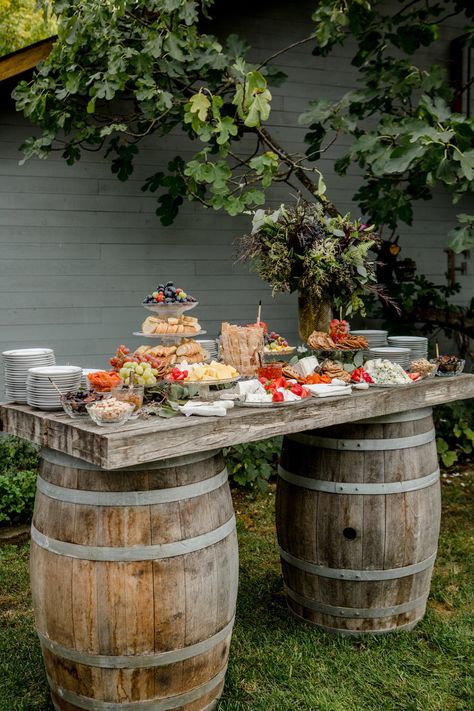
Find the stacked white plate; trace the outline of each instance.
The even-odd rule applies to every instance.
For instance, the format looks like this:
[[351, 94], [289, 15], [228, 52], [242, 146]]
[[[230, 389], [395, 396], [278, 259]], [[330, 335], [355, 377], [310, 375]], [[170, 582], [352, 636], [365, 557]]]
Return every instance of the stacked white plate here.
[[82, 370], [82, 374], [80, 386], [82, 388], [89, 389], [90, 385], [90, 383], [87, 377], [87, 375], [93, 373], [98, 372], [102, 369], [83, 368]]
[[7, 400], [23, 404], [27, 403], [26, 381], [29, 369], [33, 367], [55, 365], [55, 358], [53, 350], [48, 348], [29, 348], [25, 349], [8, 350], [2, 353], [4, 363], [5, 393]]
[[426, 359], [428, 355], [428, 340], [426, 337], [410, 336], [393, 336], [388, 338], [389, 346], [408, 348], [410, 349], [410, 361], [422, 358]]
[[210, 353], [210, 360], [217, 360], [218, 356], [218, 342], [214, 339], [210, 339], [206, 340], [202, 339], [196, 341], [203, 349]]
[[49, 379], [53, 381], [59, 390], [63, 393], [77, 390], [80, 386], [82, 374], [82, 368], [77, 366], [55, 366], [38, 367], [30, 368], [27, 379], [27, 403], [32, 406], [44, 410], [57, 410], [62, 408], [59, 394]]
[[352, 335], [359, 336], [363, 336], [368, 342], [368, 347], [369, 348], [363, 351], [364, 360], [370, 357], [369, 353], [369, 349], [383, 347], [387, 345], [387, 339], [388, 331], [384, 330], [351, 330], [350, 333]]
[[388, 360], [394, 363], [398, 363], [401, 367], [406, 368], [408, 367], [411, 359], [410, 356], [410, 348], [405, 348], [389, 346], [374, 348], [370, 348], [368, 352], [368, 359], [375, 359], [380, 358]]

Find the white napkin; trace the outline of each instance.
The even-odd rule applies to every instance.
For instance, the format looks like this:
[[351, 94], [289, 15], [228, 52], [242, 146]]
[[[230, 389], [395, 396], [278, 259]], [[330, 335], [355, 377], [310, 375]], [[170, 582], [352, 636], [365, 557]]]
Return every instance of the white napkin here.
[[311, 392], [311, 394], [316, 397], [326, 397], [343, 395], [347, 395], [351, 394], [352, 390], [351, 386], [344, 385], [344, 387], [335, 386], [331, 384], [312, 384], [304, 386]]
[[184, 406], [180, 406], [179, 409], [186, 417], [193, 415], [205, 416], [209, 417], [216, 416], [226, 416], [227, 410], [222, 402], [194, 402], [188, 401]]

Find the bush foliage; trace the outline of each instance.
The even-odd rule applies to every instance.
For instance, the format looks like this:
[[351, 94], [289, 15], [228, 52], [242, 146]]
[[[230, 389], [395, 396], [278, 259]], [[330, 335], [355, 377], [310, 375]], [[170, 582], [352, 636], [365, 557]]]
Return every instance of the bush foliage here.
[[28, 521], [32, 516], [39, 459], [38, 449], [29, 443], [16, 437], [8, 436], [0, 440], [0, 524], [14, 524]]
[[276, 467], [281, 447], [281, 438], [277, 437], [261, 441], [238, 445], [223, 449], [230, 479], [235, 483], [246, 488], [252, 488], [257, 487], [264, 492], [268, 487], [268, 482], [272, 475], [276, 473]]

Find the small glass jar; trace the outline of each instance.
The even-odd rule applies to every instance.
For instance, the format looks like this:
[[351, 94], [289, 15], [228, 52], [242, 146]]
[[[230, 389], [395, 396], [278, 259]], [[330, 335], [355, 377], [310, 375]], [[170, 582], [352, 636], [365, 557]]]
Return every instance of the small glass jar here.
[[128, 386], [130, 385], [122, 385], [112, 389], [111, 393], [114, 398], [120, 401], [129, 403], [135, 407], [130, 418], [131, 419], [137, 419], [139, 416], [139, 412], [143, 404], [144, 396], [144, 386], [140, 385]]
[[275, 362], [273, 363], [267, 363], [258, 368], [258, 377], [260, 378], [262, 377], [268, 380], [277, 379], [282, 377], [282, 364], [279, 362]]

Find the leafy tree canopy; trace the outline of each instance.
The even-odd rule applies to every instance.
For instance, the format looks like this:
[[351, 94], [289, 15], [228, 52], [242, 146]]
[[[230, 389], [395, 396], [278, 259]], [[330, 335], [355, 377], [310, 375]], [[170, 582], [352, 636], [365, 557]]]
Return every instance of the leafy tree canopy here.
[[[159, 192], [157, 213], [164, 224], [171, 224], [185, 198], [234, 215], [264, 203], [267, 188], [281, 181], [299, 190], [307, 188], [331, 216], [338, 212], [326, 195], [324, 180], [316, 164], [322, 152], [343, 133], [354, 137], [349, 152], [335, 164], [342, 175], [353, 161], [364, 170], [364, 184], [356, 196], [362, 210], [377, 226], [395, 229], [399, 221], [411, 223], [413, 200], [430, 198], [434, 185], [444, 185], [457, 201], [474, 183], [474, 120], [449, 108], [454, 95], [443, 67], [421, 68], [413, 62], [416, 51], [437, 41], [443, 22], [454, 14], [469, 18], [474, 14], [472, 2], [433, 2], [402, 0], [397, 11], [388, 15], [382, 2], [334, 0], [315, 4], [312, 34], [277, 52], [258, 65], [248, 59], [249, 44], [232, 34], [224, 42], [203, 31], [200, 20], [211, 12], [213, 0], [54, 0], [59, 38], [50, 55], [30, 83], [22, 82], [14, 92], [18, 109], [43, 129], [41, 137], [29, 139], [24, 146], [25, 156], [45, 156], [58, 149], [70, 165], [80, 158], [82, 150], [98, 150], [106, 144], [113, 171], [121, 181], [130, 177], [141, 140], [152, 133], [160, 138], [178, 126], [198, 145], [195, 155], [186, 161], [179, 156], [169, 163], [167, 171], [149, 175], [142, 189]], [[336, 102], [312, 101], [299, 120], [309, 126], [306, 153], [290, 155], [266, 127], [271, 111], [271, 85], [285, 79], [272, 62], [297, 44], [307, 43], [317, 55], [325, 56], [349, 37], [356, 39], [357, 51], [351, 63], [358, 68], [360, 87]], [[472, 217], [463, 214], [453, 237], [458, 252], [474, 244]], [[471, 46], [474, 35], [472, 29], [466, 32], [461, 42]]]
[[0, 0], [0, 57], [53, 35], [56, 31], [55, 19], [50, 11], [49, 2], [44, 2], [42, 7], [38, 6], [37, 0]]

